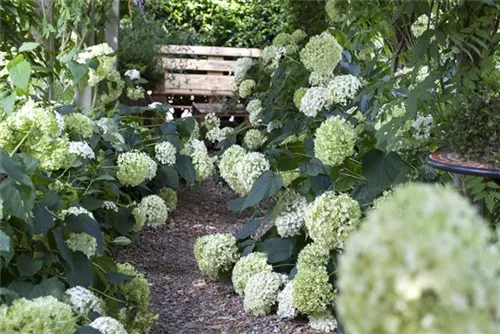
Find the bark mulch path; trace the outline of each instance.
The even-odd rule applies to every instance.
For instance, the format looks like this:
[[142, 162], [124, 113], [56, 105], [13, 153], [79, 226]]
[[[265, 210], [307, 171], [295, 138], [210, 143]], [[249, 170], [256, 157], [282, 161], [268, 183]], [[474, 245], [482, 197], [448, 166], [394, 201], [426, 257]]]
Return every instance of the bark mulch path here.
[[234, 293], [231, 286], [205, 280], [197, 268], [193, 253], [193, 246], [197, 237], [212, 233], [235, 233], [245, 222], [245, 217], [231, 212], [227, 208], [227, 201], [235, 197], [231, 191], [214, 180], [209, 180], [200, 187], [185, 187], [179, 191], [179, 206], [165, 226], [155, 229], [148, 229], [140, 233], [140, 242], [122, 250], [119, 256], [121, 261], [129, 261], [146, 274], [151, 286], [151, 302], [159, 316], [151, 333], [194, 333], [198, 334], [213, 333], [294, 333], [318, 333], [309, 328], [306, 322], [281, 320], [274, 315], [258, 318], [245, 315], [243, 308], [243, 298]]

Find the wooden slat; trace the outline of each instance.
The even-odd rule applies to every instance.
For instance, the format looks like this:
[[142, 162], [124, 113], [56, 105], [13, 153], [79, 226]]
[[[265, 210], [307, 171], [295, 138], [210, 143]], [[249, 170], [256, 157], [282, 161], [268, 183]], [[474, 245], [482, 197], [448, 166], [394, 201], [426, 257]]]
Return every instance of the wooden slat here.
[[212, 113], [210, 112], [219, 113], [227, 111], [227, 113], [231, 115], [234, 113], [241, 113], [245, 111], [244, 106], [243, 104], [239, 104], [235, 106], [231, 107], [227, 105], [224, 105], [220, 103], [197, 103], [193, 102], [193, 108], [199, 112], [203, 114]]
[[175, 74], [167, 73], [165, 76], [164, 90], [177, 89], [183, 89], [187, 91], [194, 90], [203, 90], [213, 92], [211, 95], [218, 95], [217, 91], [233, 91], [236, 89], [235, 78], [231, 76], [214, 76], [195, 74]]
[[224, 72], [232, 72], [234, 68], [235, 61], [216, 60], [200, 59], [186, 59], [172, 58], [162, 57], [162, 67], [166, 69], [183, 70], [211, 71]]
[[159, 54], [174, 54], [195, 55], [216, 56], [239, 57], [246, 57], [259, 58], [261, 53], [260, 49], [254, 48], [243, 48], [223, 47], [201, 46], [173, 45], [165, 45], [159, 47]]
[[183, 95], [206, 96], [214, 96], [212, 95], [221, 96], [227, 96], [229, 97], [235, 95], [233, 90], [229, 91], [219, 90], [217, 91], [198, 89], [172, 88], [165, 88], [163, 89], [154, 91], [154, 95]]

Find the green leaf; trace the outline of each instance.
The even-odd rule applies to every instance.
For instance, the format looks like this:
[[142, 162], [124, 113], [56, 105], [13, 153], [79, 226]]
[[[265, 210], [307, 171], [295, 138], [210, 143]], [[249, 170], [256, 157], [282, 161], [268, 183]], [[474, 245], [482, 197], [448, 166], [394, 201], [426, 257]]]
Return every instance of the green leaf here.
[[115, 272], [108, 272], [106, 275], [108, 281], [114, 284], [122, 284], [131, 281], [135, 276], [128, 275], [123, 273]]
[[13, 84], [18, 88], [20, 88], [23, 92], [27, 94], [29, 81], [31, 76], [31, 66], [29, 62], [25, 60], [22, 60], [11, 67], [8, 71]]
[[0, 252], [8, 252], [10, 249], [10, 239], [9, 235], [8, 235], [1, 230], [0, 231]]
[[176, 159], [176, 168], [180, 176], [185, 179], [188, 183], [194, 183], [196, 179], [196, 173], [191, 161], [189, 157], [186, 156], [181, 154], [177, 154]]
[[188, 117], [186, 118], [181, 118], [177, 120], [179, 133], [181, 137], [185, 138], [189, 138], [195, 127], [195, 124], [196, 120], [192, 117]]
[[263, 243], [258, 246], [258, 250], [267, 254], [268, 256], [268, 262], [272, 264], [288, 260], [292, 256], [294, 247], [293, 243], [293, 239], [289, 238], [274, 238], [263, 241]]
[[283, 185], [281, 176], [276, 174], [272, 171], [266, 171], [255, 181], [251, 188], [250, 192], [247, 196], [230, 202], [229, 205], [230, 209], [236, 211], [242, 211], [249, 207], [253, 206], [260, 202], [264, 198], [273, 196]]
[[318, 174], [320, 175], [313, 176], [308, 179], [310, 179], [310, 183], [312, 190], [316, 193], [314, 194], [319, 195], [329, 190], [332, 186], [331, 180], [329, 176], [322, 174]]
[[51, 295], [52, 296], [59, 300], [62, 300], [64, 295], [65, 287], [64, 283], [56, 277], [45, 279], [39, 284], [34, 286], [32, 290], [27, 297], [31, 299], [43, 296]]
[[362, 161], [362, 173], [368, 183], [368, 188], [370, 188], [370, 193], [374, 194], [375, 197], [379, 195], [382, 191], [390, 187], [406, 181], [408, 169], [399, 154], [392, 152], [386, 155], [382, 152], [377, 150], [372, 150], [364, 155]]
[[159, 183], [163, 186], [161, 187], [166, 186], [173, 189], [177, 190], [179, 187], [179, 176], [176, 169], [175, 168], [171, 166], [166, 166], [164, 165], [159, 168], [157, 176]]
[[30, 215], [33, 209], [35, 196], [35, 191], [34, 187], [29, 187], [16, 183], [15, 179], [11, 178], [7, 178], [0, 182], [0, 198], [3, 198], [3, 202], [4, 210], [10, 214], [26, 222], [31, 220]]
[[102, 175], [101, 175], [95, 178], [94, 181], [115, 181], [115, 178], [110, 175], [104, 174]]
[[18, 52], [22, 52], [31, 51], [37, 48], [40, 44], [41, 43], [31, 42], [25, 42], [19, 47]]
[[43, 266], [43, 262], [42, 260], [34, 259], [29, 256], [26, 254], [22, 254], [18, 255], [16, 260], [17, 268], [21, 276], [30, 277], [37, 273], [42, 267]]
[[80, 252], [73, 252], [73, 260], [74, 266], [68, 271], [66, 279], [71, 286], [82, 286], [86, 287], [90, 285], [94, 277], [92, 268], [90, 264], [89, 260], [86, 255]]
[[80, 64], [74, 61], [70, 61], [67, 66], [72, 75], [72, 81], [74, 85], [78, 84], [83, 77], [84, 77], [88, 70], [87, 66], [83, 64]]
[[77, 334], [100, 334], [102, 333], [98, 330], [92, 327], [88, 326], [82, 326], [74, 333]]
[[14, 93], [11, 94], [3, 98], [0, 102], [0, 104], [7, 115], [11, 114], [14, 110], [15, 102], [17, 98], [17, 95]]
[[48, 211], [47, 207], [43, 205], [39, 201], [35, 206], [33, 214], [34, 214], [34, 224], [32, 230], [33, 234], [45, 234], [54, 226], [55, 222], [54, 218], [50, 212]]
[[114, 238], [111, 242], [114, 244], [116, 244], [124, 246], [130, 245], [132, 242], [129, 238], [122, 236]]
[[261, 223], [260, 220], [252, 219], [240, 230], [235, 234], [235, 238], [239, 240], [245, 239], [255, 232], [259, 227]]
[[104, 244], [103, 235], [99, 225], [96, 221], [86, 214], [81, 214], [77, 216], [73, 215], [67, 215], [65, 219], [66, 225], [69, 232], [76, 233], [86, 233], [94, 237], [96, 240], [99, 251], [104, 251]]
[[310, 161], [302, 163], [299, 166], [300, 170], [310, 176], [315, 176], [321, 173], [325, 173], [325, 167], [323, 163], [318, 159], [315, 157], [310, 160]]

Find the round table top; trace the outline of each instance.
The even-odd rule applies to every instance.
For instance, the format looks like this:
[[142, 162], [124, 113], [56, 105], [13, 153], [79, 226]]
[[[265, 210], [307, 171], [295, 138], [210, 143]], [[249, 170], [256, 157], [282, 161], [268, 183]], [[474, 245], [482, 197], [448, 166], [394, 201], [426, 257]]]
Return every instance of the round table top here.
[[453, 152], [442, 150], [444, 151], [437, 151], [430, 155], [426, 160], [429, 165], [435, 168], [458, 174], [473, 175], [487, 178], [500, 179], [500, 165], [493, 165], [475, 161], [468, 160]]

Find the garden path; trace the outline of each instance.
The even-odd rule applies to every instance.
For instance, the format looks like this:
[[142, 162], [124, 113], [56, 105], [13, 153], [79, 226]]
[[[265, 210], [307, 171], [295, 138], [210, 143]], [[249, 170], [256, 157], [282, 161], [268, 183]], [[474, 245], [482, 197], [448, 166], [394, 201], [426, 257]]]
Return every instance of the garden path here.
[[247, 334], [286, 333], [317, 333], [310, 329], [305, 321], [286, 321], [279, 319], [274, 315], [259, 318], [248, 316], [243, 312], [243, 298], [235, 294], [230, 285], [205, 280], [197, 268], [193, 253], [193, 245], [198, 236], [214, 233], [234, 233], [245, 223], [245, 217], [231, 212], [227, 209], [227, 202], [235, 196], [228, 188], [219, 184], [214, 180], [208, 180], [199, 187], [183, 187], [179, 192], [179, 206], [166, 225], [156, 229], [143, 230], [139, 236], [141, 241], [121, 251], [119, 260], [133, 262], [140, 270], [146, 274], [151, 286], [152, 297], [151, 301], [159, 316], [152, 333], [192, 334], [219, 333], [243, 333]]

